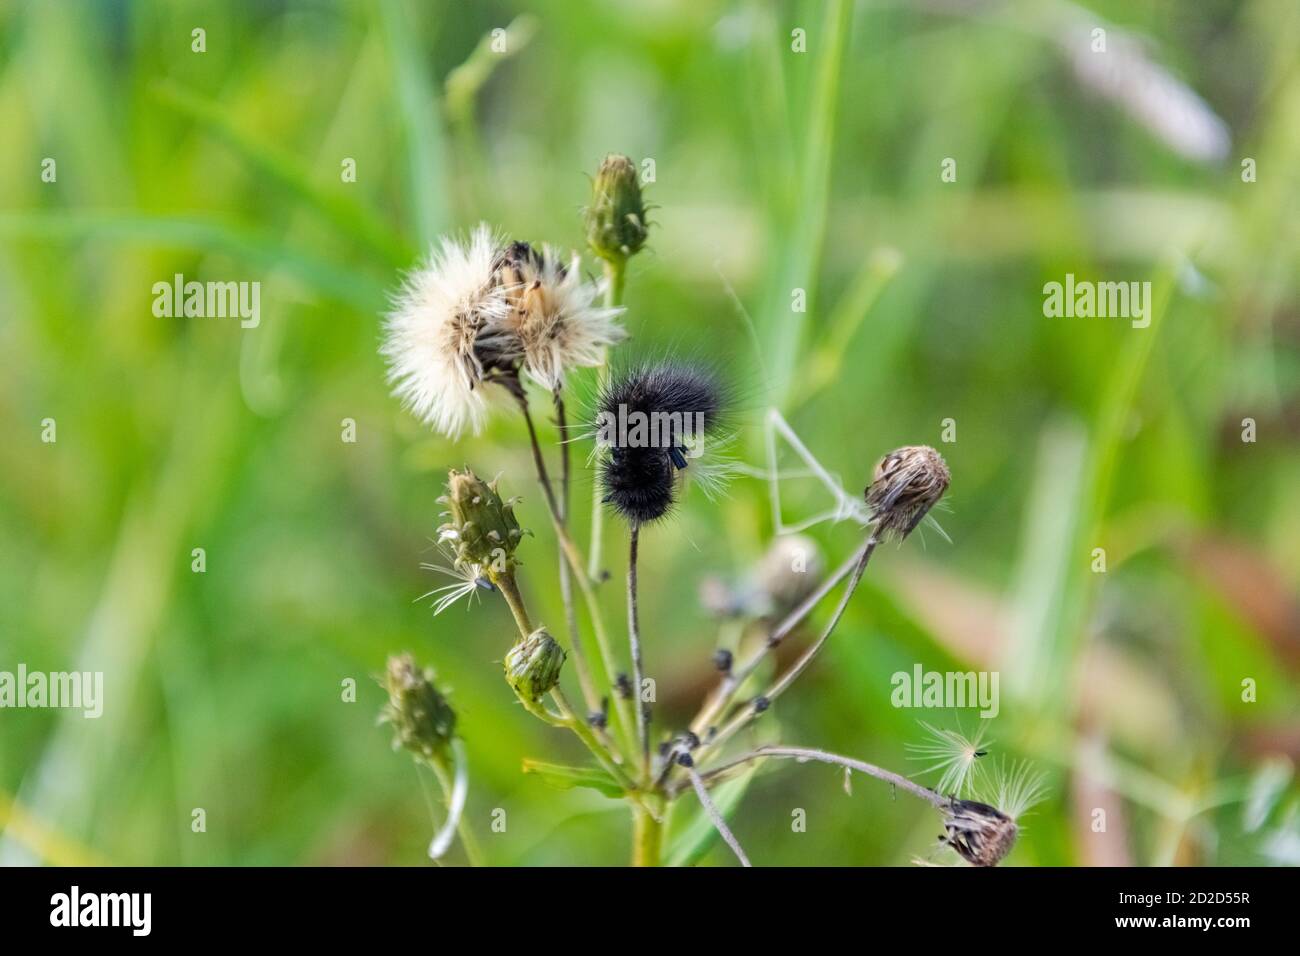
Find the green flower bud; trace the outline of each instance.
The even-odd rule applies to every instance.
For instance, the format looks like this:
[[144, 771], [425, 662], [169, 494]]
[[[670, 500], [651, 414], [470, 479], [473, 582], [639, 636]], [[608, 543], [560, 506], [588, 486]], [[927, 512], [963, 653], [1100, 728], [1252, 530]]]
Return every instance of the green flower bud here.
[[648, 234], [648, 225], [636, 167], [629, 157], [619, 154], [609, 154], [602, 163], [593, 185], [592, 203], [585, 211], [585, 222], [588, 242], [595, 255], [610, 261], [622, 261], [638, 252], [644, 244]]
[[390, 698], [382, 711], [380, 720], [392, 724], [394, 731], [394, 748], [403, 747], [428, 760], [445, 758], [454, 733], [456, 714], [433, 683], [434, 674], [431, 669], [420, 669], [409, 652], [389, 657], [383, 684]]
[[504, 668], [507, 681], [516, 692], [527, 701], [535, 703], [558, 684], [561, 669], [566, 659], [566, 653], [544, 628], [539, 628], [526, 638], [521, 640], [512, 647], [505, 657]]
[[487, 572], [508, 573], [515, 563], [514, 553], [523, 534], [513, 512], [513, 499], [503, 501], [497, 490], [497, 482], [484, 482], [469, 470], [459, 472], [453, 469], [449, 474], [446, 495], [438, 500], [448, 506], [450, 520], [439, 528], [439, 540], [450, 542], [454, 549], [456, 565], [461, 568], [476, 566]]

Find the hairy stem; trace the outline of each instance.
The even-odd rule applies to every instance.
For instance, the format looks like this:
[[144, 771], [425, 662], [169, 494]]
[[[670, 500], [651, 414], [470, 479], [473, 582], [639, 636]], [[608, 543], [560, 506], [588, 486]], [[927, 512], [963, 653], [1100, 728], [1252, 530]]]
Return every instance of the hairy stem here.
[[713, 802], [699, 773], [692, 767], [685, 767], [686, 771], [694, 788], [703, 808], [720, 835], [736, 856], [743, 867], [751, 867], [751, 863], [737, 840], [727, 825], [721, 813]]

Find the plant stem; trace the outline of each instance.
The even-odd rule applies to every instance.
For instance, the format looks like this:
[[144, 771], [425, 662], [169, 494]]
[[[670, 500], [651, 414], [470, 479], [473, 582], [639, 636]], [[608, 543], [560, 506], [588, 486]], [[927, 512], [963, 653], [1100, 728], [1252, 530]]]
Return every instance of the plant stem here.
[[[600, 581], [602, 574], [601, 562], [603, 539], [602, 533], [604, 511], [601, 491], [598, 482], [593, 490], [590, 543], [588, 555], [587, 575], [591, 580]], [[603, 261], [606, 280], [605, 299], [605, 307], [612, 308], [622, 305], [624, 292], [626, 260], [611, 261], [607, 259]], [[609, 378], [607, 358], [599, 368], [599, 384], [602, 391]]]
[[721, 813], [713, 802], [699, 773], [692, 766], [685, 769], [700, 801], [702, 806], [716, 829], [744, 867], [751, 867], [751, 863], [736, 838], [727, 825]]
[[[568, 560], [561, 547], [559, 556], [559, 586], [571, 645], [574, 649], [576, 667], [580, 686], [588, 715], [600, 709], [600, 697], [593, 683], [578, 624]], [[561, 472], [558, 519], [567, 529], [571, 476], [570, 451], [566, 438], [567, 424], [566, 408], [561, 391], [557, 389], [553, 392], [561, 459]]]
[[767, 692], [758, 696], [746, 706], [712, 738], [703, 742], [693, 755], [697, 762], [704, 749], [721, 747], [730, 737], [761, 713], [803, 673], [824, 646], [840, 621], [878, 543], [874, 527], [858, 554], [850, 580], [831, 619], [817, 641], [805, 650], [798, 660], [779, 678]]
[[489, 571], [489, 577], [493, 585], [500, 591], [510, 610], [520, 633], [521, 638], [527, 638], [533, 631], [527, 610], [524, 604], [513, 570], [508, 570], [503, 572]]
[[[601, 662], [611, 689], [615, 686], [618, 677], [598, 601], [583, 568], [582, 560], [558, 508], [526, 398], [521, 389], [512, 390], [528, 428], [533, 457], [539, 483], [542, 487], [552, 523], [563, 557], [568, 563], [587, 607], [596, 639]], [[573, 641], [575, 664], [581, 674], [585, 671], [587, 683], [591, 681], [589, 666], [578, 642]], [[621, 699], [613, 695], [620, 726], [627, 735], [631, 734], [631, 717], [620, 704]]]
[[644, 775], [649, 776], [649, 738], [646, 708], [642, 698], [644, 674], [640, 638], [637, 587], [637, 569], [640, 522], [632, 521], [629, 530], [629, 560], [627, 574], [628, 630], [633, 672], [633, 683], [636, 726]]
[[632, 865], [639, 867], [656, 867], [661, 864], [663, 833], [663, 822], [650, 813], [645, 807], [633, 806], [633, 848]]
[[454, 824], [456, 832], [459, 836], [469, 865], [474, 867], [483, 866], [482, 854], [477, 842], [467, 824], [463, 812], [463, 801], [460, 809], [456, 809], [454, 795], [457, 789], [455, 780], [463, 770], [466, 758], [461, 740], [456, 740], [453, 745], [456, 749], [454, 754], [460, 768], [450, 773], [445, 761], [430, 760], [426, 764], [431, 768], [442, 790], [449, 814], [455, 812]]
[[[540, 701], [532, 701], [515, 691], [521, 702], [529, 712], [550, 725], [567, 729], [573, 732], [591, 752], [602, 765], [628, 793], [629, 799], [639, 800], [636, 783], [622, 768], [606, 744], [598, 739], [586, 720], [574, 712], [558, 684], [550, 692], [559, 712], [559, 716], [549, 713]], [[529, 617], [516, 583], [513, 572], [496, 573], [492, 579], [511, 609], [522, 638], [532, 633]]]
[[[753, 761], [766, 758], [792, 758], [801, 762], [811, 760], [845, 767], [868, 775], [897, 787], [940, 809], [946, 808], [951, 802], [950, 798], [919, 784], [901, 775], [869, 763], [818, 749], [775, 745], [769, 745], [741, 755], [699, 775], [700, 779], [706, 783], [716, 780], [734, 768]], [[683, 788], [685, 784], [680, 784], [677, 789]]]
[[559, 524], [563, 523], [562, 513], [559, 509], [540, 444], [527, 399], [520, 388], [515, 396], [527, 427], [536, 473], [552, 519]]
[[584, 719], [575, 713], [558, 684], [550, 693], [565, 724], [587, 747], [606, 771], [610, 773], [628, 793], [631, 799], [636, 789], [636, 785], [619, 764], [615, 762]]
[[709, 700], [691, 722], [691, 730], [702, 737], [716, 717], [726, 706], [736, 692], [769, 654], [777, 648], [841, 580], [852, 571], [858, 560], [858, 555], [854, 554], [832, 573], [823, 580], [816, 590], [782, 620], [769, 635], [763, 646], [755, 650], [745, 662], [733, 668], [723, 679]]

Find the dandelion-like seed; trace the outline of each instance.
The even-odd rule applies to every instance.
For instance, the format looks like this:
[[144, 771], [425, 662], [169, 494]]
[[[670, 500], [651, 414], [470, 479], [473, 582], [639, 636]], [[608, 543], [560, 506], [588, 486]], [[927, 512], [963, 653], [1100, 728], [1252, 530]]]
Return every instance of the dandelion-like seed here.
[[438, 615], [463, 598], [468, 597], [471, 604], [479, 592], [496, 590], [489, 579], [487, 566], [472, 561], [458, 562], [454, 552], [445, 541], [439, 543], [439, 550], [446, 560], [446, 564], [421, 563], [419, 568], [445, 575], [453, 579], [452, 583], [433, 589], [420, 596], [417, 601], [432, 598], [434, 602], [434, 616]]
[[930, 762], [920, 773], [942, 772], [935, 789], [946, 796], [959, 797], [970, 793], [978, 770], [979, 760], [984, 757], [991, 742], [985, 740], [987, 725], [982, 722], [973, 736], [968, 738], [958, 731], [938, 728], [928, 723], [921, 722], [928, 739], [920, 744], [906, 744], [905, 749], [916, 759]]
[[389, 379], [395, 393], [416, 416], [442, 434], [455, 438], [468, 428], [477, 434], [487, 417], [487, 404], [482, 387], [486, 374], [510, 360], [500, 353], [496, 336], [488, 334], [511, 310], [504, 293], [493, 281], [497, 252], [501, 244], [487, 225], [480, 225], [466, 241], [446, 237], [423, 266], [407, 276], [386, 319], [381, 352], [389, 362]]
[[948, 467], [937, 451], [927, 446], [907, 446], [888, 453], [875, 467], [872, 484], [866, 489], [865, 499], [882, 537], [904, 539], [911, 533], [947, 490], [951, 477]]
[[561, 387], [566, 373], [573, 368], [598, 366], [604, 363], [606, 349], [619, 343], [626, 334], [616, 320], [625, 310], [596, 304], [603, 294], [602, 283], [584, 281], [579, 270], [580, 262], [575, 255], [566, 266], [549, 246], [539, 251], [524, 242], [511, 242], [497, 252], [493, 278], [510, 307], [503, 318], [488, 330], [483, 341], [501, 353], [518, 359], [529, 376], [551, 391]]
[[669, 360], [614, 375], [598, 400], [597, 443], [603, 458], [599, 468], [605, 499], [626, 521], [640, 523], [653, 522], [667, 514], [676, 500], [678, 475], [693, 469], [716, 490], [721, 475], [716, 465], [712, 467], [700, 457], [717, 452], [706, 446], [726, 443], [720, 434], [728, 402], [727, 392], [716, 373], [704, 366]]
[[995, 769], [991, 795], [996, 805], [1013, 820], [1018, 820], [1047, 796], [1045, 774], [1035, 770], [1029, 762], [1009, 762], [1003, 759]]

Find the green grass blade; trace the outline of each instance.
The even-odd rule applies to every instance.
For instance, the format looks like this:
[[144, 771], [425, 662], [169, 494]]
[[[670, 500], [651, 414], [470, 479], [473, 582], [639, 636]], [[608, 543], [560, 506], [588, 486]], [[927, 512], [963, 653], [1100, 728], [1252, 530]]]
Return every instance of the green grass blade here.
[[[818, 57], [815, 83], [809, 108], [810, 116], [804, 139], [805, 146], [791, 228], [783, 234], [789, 238], [778, 256], [777, 282], [770, 291], [767, 310], [770, 387], [777, 407], [784, 407], [789, 395], [807, 316], [813, 311], [818, 268], [820, 264], [827, 210], [834, 137], [842, 65], [850, 31], [852, 5], [846, 0], [832, 0], [828, 5], [821, 33], [810, 37], [809, 56]], [[806, 294], [806, 309], [798, 313], [790, 309], [791, 290], [802, 287]]]
[[381, 5], [381, 19], [391, 62], [396, 98], [405, 129], [408, 193], [412, 198], [417, 236], [421, 248], [426, 249], [448, 228], [450, 217], [445, 197], [449, 195], [447, 166], [438, 95], [429, 73], [421, 60], [421, 45], [414, 29], [406, 0], [385, 0]]
[[362, 273], [298, 250], [286, 248], [278, 239], [261, 231], [200, 217], [142, 215], [103, 211], [80, 213], [45, 212], [0, 214], [0, 238], [66, 241], [105, 239], [165, 247], [224, 253], [261, 270], [281, 272], [320, 295], [355, 307], [359, 311], [372, 314], [384, 305], [386, 287]]
[[395, 267], [410, 263], [414, 251], [387, 227], [375, 214], [337, 190], [323, 188], [312, 181], [310, 174], [290, 155], [257, 140], [237, 127], [219, 105], [171, 81], [158, 83], [151, 88], [151, 94], [160, 104], [197, 123], [226, 144], [258, 172], [302, 200], [336, 228], [341, 235], [361, 242], [380, 255], [386, 264]]

